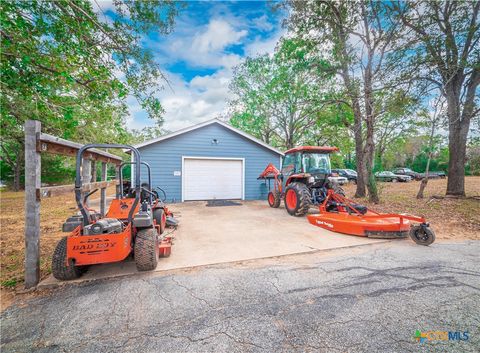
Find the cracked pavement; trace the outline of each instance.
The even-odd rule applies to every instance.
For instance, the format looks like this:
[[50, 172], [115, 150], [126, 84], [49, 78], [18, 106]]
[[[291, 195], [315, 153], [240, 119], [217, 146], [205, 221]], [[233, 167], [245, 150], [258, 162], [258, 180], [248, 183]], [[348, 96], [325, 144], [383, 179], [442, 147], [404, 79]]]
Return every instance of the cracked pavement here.
[[[352, 248], [182, 270], [140, 275], [60, 287], [39, 297], [19, 301], [1, 314], [1, 352], [286, 352], [478, 352], [480, 348], [480, 242], [436, 243], [429, 247], [416, 246], [410, 241], [399, 241]], [[431, 341], [419, 343], [412, 338], [416, 331], [469, 331], [469, 341]]]

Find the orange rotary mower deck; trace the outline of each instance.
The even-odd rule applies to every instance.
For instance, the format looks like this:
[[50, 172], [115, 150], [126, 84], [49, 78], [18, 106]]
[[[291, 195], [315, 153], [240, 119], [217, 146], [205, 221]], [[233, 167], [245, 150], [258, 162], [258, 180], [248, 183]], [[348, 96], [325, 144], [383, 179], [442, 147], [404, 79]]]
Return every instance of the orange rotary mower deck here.
[[[343, 196], [335, 193], [330, 189], [326, 198], [319, 208], [320, 213], [308, 215], [307, 218], [310, 223], [328, 230], [345, 234], [377, 238], [399, 238], [407, 236], [412, 226], [412, 221], [417, 223], [426, 224], [425, 218], [404, 214], [384, 214], [369, 210], [363, 213], [358, 210], [358, 206], [350, 200]], [[326, 209], [332, 206], [336, 208], [335, 212]]]

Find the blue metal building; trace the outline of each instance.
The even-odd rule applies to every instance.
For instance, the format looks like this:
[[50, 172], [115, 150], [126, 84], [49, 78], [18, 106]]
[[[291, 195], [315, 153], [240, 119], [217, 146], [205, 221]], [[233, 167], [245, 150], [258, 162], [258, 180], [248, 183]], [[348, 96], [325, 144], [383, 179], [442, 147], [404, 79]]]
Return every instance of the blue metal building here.
[[135, 146], [139, 149], [142, 160], [148, 163], [152, 170], [152, 183], [154, 187], [158, 186], [165, 190], [168, 202], [175, 202], [197, 200], [226, 199], [238, 199], [245, 200], [266, 199], [268, 188], [263, 181], [256, 179], [268, 164], [272, 163], [279, 168], [282, 156], [282, 152], [246, 133], [233, 127], [228, 124], [217, 119], [213, 119], [200, 124], [171, 133]]

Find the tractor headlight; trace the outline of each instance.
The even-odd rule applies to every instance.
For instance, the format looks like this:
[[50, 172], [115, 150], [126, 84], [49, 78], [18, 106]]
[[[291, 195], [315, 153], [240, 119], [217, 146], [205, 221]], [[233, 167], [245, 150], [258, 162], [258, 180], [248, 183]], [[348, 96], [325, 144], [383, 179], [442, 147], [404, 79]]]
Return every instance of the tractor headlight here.
[[315, 179], [312, 175], [310, 178], [309, 176], [308, 182], [310, 183], [314, 183], [315, 181]]

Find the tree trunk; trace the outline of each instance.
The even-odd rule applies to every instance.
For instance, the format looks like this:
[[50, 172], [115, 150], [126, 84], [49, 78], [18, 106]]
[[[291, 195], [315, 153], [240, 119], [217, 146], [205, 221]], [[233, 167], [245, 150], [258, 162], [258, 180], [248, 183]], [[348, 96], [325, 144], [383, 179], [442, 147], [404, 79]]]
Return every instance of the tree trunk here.
[[13, 169], [14, 174], [13, 187], [13, 191], [18, 192], [20, 189], [20, 169], [21, 171], [20, 165], [20, 161], [17, 160]]
[[[423, 199], [424, 195], [424, 191], [428, 183], [429, 177], [429, 167], [431, 160], [432, 156], [432, 152], [430, 151], [426, 166], [425, 175], [426, 176], [422, 179], [419, 190], [416, 197], [418, 199]], [[430, 150], [432, 147], [433, 146], [430, 146]]]
[[467, 100], [464, 106], [463, 114], [461, 114], [460, 101], [460, 92], [461, 88], [454, 82], [446, 87], [448, 119], [449, 121], [449, 159], [447, 189], [446, 195], [457, 196], [465, 196], [465, 175], [466, 147], [467, 139], [471, 116], [473, 112], [473, 102]]
[[362, 117], [357, 97], [352, 97], [353, 102], [354, 124], [355, 151], [356, 157], [357, 182], [355, 196], [357, 198], [361, 198], [366, 196], [366, 191], [365, 182], [366, 184], [365, 173], [364, 150], [363, 145], [362, 122]]
[[367, 185], [369, 196], [369, 200], [374, 203], [378, 203], [379, 201], [378, 192], [375, 179], [373, 172], [374, 162], [374, 154], [375, 149], [373, 137], [373, 121], [367, 121], [367, 136], [365, 150], [365, 170], [367, 178]]
[[374, 99], [372, 95], [373, 90], [372, 87], [372, 80], [373, 76], [371, 67], [371, 63], [373, 59], [373, 51], [370, 49], [368, 63], [364, 75], [364, 97], [366, 121], [366, 138], [364, 154], [365, 154], [365, 170], [369, 199], [373, 203], [379, 203], [378, 191], [373, 173], [375, 151], [374, 132], [375, 117], [374, 108]]
[[465, 196], [465, 173], [466, 145], [467, 135], [461, 132], [461, 129], [456, 128], [450, 129], [449, 140], [449, 155], [448, 178], [446, 195], [457, 196]]

